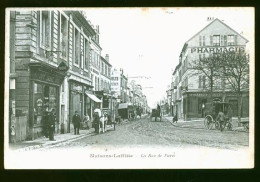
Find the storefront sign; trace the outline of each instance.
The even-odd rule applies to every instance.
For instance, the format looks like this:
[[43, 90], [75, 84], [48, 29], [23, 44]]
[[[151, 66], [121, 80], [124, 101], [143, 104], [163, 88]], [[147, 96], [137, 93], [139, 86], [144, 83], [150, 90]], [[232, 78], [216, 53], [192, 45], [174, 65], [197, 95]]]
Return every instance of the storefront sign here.
[[201, 47], [191, 48], [191, 53], [217, 53], [232, 52], [236, 52], [245, 51], [245, 47], [237, 47], [232, 46], [228, 47]]
[[76, 91], [82, 92], [83, 90], [82, 86], [74, 83], [72, 85], [72, 89]]
[[42, 72], [32, 71], [31, 76], [32, 79], [34, 79], [46, 82], [57, 84], [59, 85], [61, 82], [61, 78], [57, 77], [58, 76], [48, 74], [44, 72]]

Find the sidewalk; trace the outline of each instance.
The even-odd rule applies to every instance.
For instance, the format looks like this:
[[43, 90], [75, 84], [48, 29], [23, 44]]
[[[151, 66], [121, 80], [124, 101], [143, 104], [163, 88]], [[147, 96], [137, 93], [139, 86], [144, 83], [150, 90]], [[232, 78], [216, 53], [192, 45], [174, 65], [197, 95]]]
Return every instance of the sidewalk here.
[[49, 138], [44, 137], [38, 138], [32, 141], [25, 141], [14, 143], [9, 143], [9, 149], [13, 150], [24, 151], [35, 149], [51, 145], [56, 145], [56, 144], [72, 140], [83, 137], [88, 136], [95, 135], [94, 130], [94, 128], [92, 128], [88, 130], [80, 130], [79, 133], [81, 134], [77, 135], [74, 135], [74, 132], [63, 134], [55, 134], [54, 139], [56, 140], [54, 141], [50, 141]]
[[[189, 128], [204, 129], [205, 129], [204, 122], [204, 118], [198, 118], [186, 121], [182, 119], [180, 119], [176, 122], [178, 123], [173, 123], [173, 117], [171, 116], [164, 116], [165, 120], [166, 119], [172, 124], [177, 127]], [[239, 120], [235, 117], [233, 117], [232, 120], [233, 131], [245, 131], [245, 128], [243, 126], [239, 126], [238, 121]], [[241, 121], [249, 121], [249, 120], [248, 116], [247, 118], [241, 118]]]

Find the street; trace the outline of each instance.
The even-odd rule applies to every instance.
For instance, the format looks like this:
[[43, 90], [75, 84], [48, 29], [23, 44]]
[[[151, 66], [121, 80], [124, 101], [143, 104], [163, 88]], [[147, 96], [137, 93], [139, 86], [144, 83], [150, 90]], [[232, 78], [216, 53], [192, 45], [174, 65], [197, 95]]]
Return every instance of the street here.
[[227, 131], [221, 132], [218, 130], [207, 130], [204, 128], [184, 127], [186, 128], [178, 127], [174, 126], [164, 118], [162, 122], [150, 121], [150, 118], [146, 116], [145, 118], [139, 119], [135, 121], [126, 122], [121, 125], [117, 125], [115, 132], [111, 129], [104, 133], [98, 135], [94, 134], [74, 140], [75, 141], [64, 142], [44, 148], [38, 149], [42, 151], [47, 150], [49, 151], [53, 149], [53, 150], [62, 149], [60, 150], [86, 149], [100, 147], [104, 148], [109, 147], [121, 147], [125, 146], [130, 147], [136, 147], [155, 146], [180, 148], [185, 147], [207, 147], [221, 149], [228, 149], [235, 150], [248, 147], [249, 139], [249, 132], [233, 131]]

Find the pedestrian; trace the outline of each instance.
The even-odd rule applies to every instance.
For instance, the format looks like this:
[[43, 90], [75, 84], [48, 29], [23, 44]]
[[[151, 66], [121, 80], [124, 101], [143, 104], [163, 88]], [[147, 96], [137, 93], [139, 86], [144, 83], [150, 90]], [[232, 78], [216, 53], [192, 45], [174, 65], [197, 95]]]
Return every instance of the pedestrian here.
[[217, 116], [216, 121], [219, 121], [220, 127], [219, 125], [221, 132], [222, 132], [224, 128], [225, 122], [225, 116], [223, 112], [221, 111], [220, 111]]
[[43, 132], [45, 137], [48, 138], [49, 136], [49, 124], [48, 117], [49, 117], [48, 114], [49, 116], [48, 112], [49, 114], [48, 110], [46, 110], [44, 111], [43, 120]]
[[90, 129], [89, 124], [90, 119], [88, 115], [88, 113], [85, 117], [84, 115], [83, 122], [84, 128], [88, 129], [86, 130]]
[[55, 109], [52, 109], [50, 113], [49, 111], [47, 118], [48, 120], [49, 136], [49, 140], [54, 141], [55, 141], [54, 139], [55, 123], [56, 119], [55, 114]]
[[101, 111], [99, 108], [95, 108], [94, 111], [93, 116], [94, 120], [93, 124], [94, 124], [95, 131], [98, 135], [99, 134], [100, 126]]
[[79, 115], [77, 110], [76, 112], [75, 110], [75, 114], [73, 115], [72, 122], [74, 126], [74, 133], [75, 135], [79, 135], [79, 131], [80, 123], [81, 120]]
[[176, 113], [173, 118], [173, 123], [177, 122], [175, 123], [177, 123], [178, 119], [177, 113]]

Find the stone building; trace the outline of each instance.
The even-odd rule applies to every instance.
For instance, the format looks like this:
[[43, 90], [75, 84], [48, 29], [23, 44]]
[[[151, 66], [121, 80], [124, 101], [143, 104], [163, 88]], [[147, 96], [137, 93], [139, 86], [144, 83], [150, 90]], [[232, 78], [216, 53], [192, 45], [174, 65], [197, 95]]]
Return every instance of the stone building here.
[[[173, 106], [173, 113], [178, 115], [178, 117], [186, 119], [203, 117], [203, 106], [208, 101], [207, 96], [207, 86], [209, 82], [203, 74], [194, 76], [191, 69], [189, 69], [189, 65], [192, 61], [207, 57], [211, 54], [232, 51], [242, 51], [246, 50], [246, 43], [249, 41], [227, 25], [222, 21], [216, 19], [213, 21], [187, 41], [185, 43], [179, 57], [179, 62], [172, 74], [171, 95]], [[213, 97], [221, 100], [224, 93], [226, 94], [225, 102], [228, 102], [232, 104], [233, 115], [236, 116], [238, 108], [238, 101], [235, 95], [231, 91], [231, 87], [224, 78], [218, 77], [214, 86], [214, 92]], [[249, 116], [249, 91], [247, 87], [243, 92], [242, 107], [242, 116]]]
[[92, 37], [96, 35], [97, 31], [92, 26], [79, 11], [60, 11], [56, 10], [48, 11], [32, 11], [17, 10], [10, 12], [10, 52], [11, 72], [10, 76], [11, 88], [12, 114], [14, 119], [10, 122], [16, 127], [17, 141], [34, 139], [43, 135], [46, 122], [45, 116], [51, 109], [55, 109], [57, 121], [55, 128], [55, 133], [61, 133], [70, 132], [72, 115], [77, 110], [81, 117], [87, 112], [86, 93], [90, 92], [92, 87], [90, 66]]

